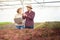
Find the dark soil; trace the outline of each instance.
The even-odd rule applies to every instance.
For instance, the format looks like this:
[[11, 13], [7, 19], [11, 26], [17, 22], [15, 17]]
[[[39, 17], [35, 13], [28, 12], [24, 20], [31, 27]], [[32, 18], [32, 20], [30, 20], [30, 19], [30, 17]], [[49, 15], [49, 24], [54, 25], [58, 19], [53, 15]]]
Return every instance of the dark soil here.
[[16, 29], [6, 30], [7, 29], [3, 30], [0, 30], [0, 40], [60, 40], [60, 29], [55, 29], [43, 28], [39, 28], [37, 29], [24, 29], [20, 30]]

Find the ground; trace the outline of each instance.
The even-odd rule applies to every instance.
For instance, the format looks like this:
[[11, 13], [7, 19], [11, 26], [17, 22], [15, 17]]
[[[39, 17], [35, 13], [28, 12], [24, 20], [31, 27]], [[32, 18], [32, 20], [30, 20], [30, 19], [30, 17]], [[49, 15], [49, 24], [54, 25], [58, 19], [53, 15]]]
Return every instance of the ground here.
[[54, 30], [47, 28], [40, 28], [42, 29], [38, 28], [40, 29], [24, 29], [20, 30], [16, 29], [9, 30], [11, 29], [7, 30], [6, 29], [4, 30], [0, 30], [0, 40], [60, 40], [60, 30], [55, 31], [57, 30], [55, 28]]
[[47, 27], [41, 28], [40, 27], [40, 23], [35, 23], [35, 27], [39, 26], [39, 28], [31, 29], [19, 29], [21, 30], [17, 29], [16, 29], [15, 25], [12, 23], [7, 23], [9, 22], [5, 23], [7, 22], [1, 24], [3, 25], [0, 25], [0, 40], [60, 40], [60, 29], [52, 29]]

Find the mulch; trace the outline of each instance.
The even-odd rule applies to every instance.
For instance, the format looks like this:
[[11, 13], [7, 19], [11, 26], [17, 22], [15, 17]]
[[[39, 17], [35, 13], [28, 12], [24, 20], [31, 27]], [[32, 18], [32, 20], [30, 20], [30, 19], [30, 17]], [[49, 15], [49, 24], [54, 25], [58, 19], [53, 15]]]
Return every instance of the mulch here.
[[39, 28], [37, 29], [20, 29], [22, 30], [16, 29], [12, 29], [10, 30], [11, 29], [6, 30], [8, 29], [0, 30], [0, 40], [60, 40], [60, 29], [55, 29], [43, 28]]

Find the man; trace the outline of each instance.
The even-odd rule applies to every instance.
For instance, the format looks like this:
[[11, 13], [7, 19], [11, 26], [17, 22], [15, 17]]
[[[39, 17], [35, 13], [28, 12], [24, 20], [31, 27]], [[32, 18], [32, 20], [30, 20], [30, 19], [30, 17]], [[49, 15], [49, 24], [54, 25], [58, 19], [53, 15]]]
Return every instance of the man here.
[[34, 20], [35, 12], [32, 11], [32, 6], [30, 4], [29, 6], [25, 6], [27, 7], [27, 11], [26, 11], [24, 15], [23, 13], [23, 19], [26, 19], [25, 24], [25, 28], [33, 29], [34, 27]]

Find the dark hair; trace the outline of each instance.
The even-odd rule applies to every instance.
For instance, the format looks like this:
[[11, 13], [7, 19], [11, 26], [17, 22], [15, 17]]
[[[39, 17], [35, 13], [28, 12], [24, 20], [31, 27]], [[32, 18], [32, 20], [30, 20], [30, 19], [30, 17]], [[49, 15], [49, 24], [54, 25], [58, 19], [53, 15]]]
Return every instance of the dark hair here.
[[21, 10], [23, 8], [18, 8], [17, 11], [18, 14], [20, 9]]

